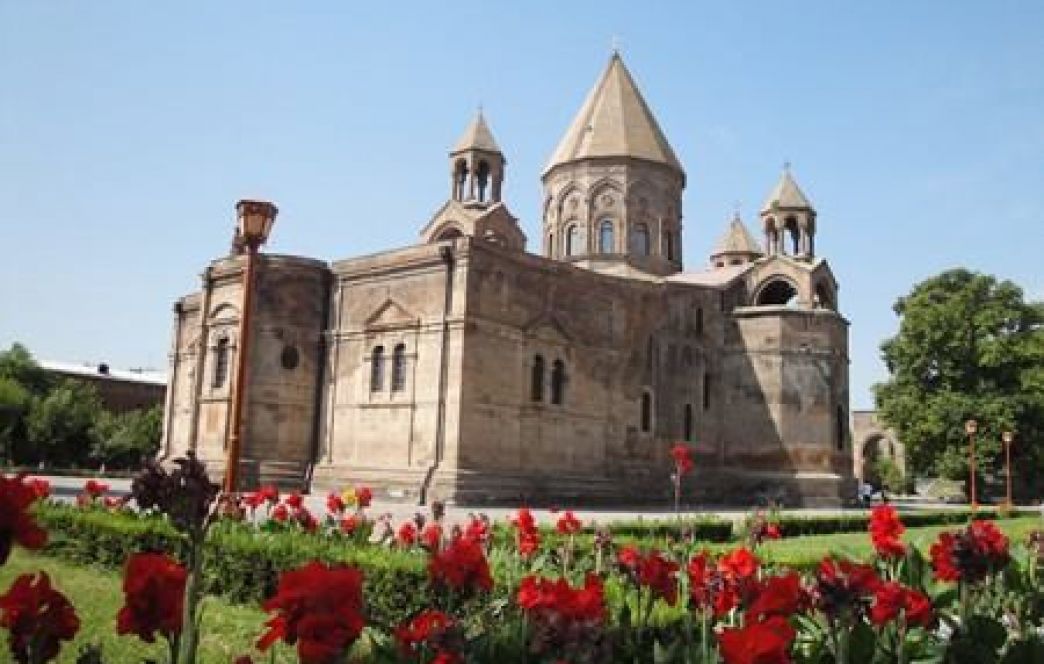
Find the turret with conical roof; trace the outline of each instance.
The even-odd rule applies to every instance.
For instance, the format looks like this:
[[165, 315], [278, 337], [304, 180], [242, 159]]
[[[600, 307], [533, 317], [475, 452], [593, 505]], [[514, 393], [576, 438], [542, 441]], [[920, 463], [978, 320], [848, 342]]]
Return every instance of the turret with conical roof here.
[[[767, 198], [760, 213], [764, 228], [766, 249], [769, 255], [789, 254], [801, 259], [810, 260], [814, 257], [814, 239], [816, 227], [816, 211], [791, 174], [790, 167], [786, 165], [779, 180]], [[788, 235], [791, 241], [789, 248], [785, 240]]]
[[762, 249], [744, 224], [738, 211], [736, 211], [726, 230], [717, 243], [710, 257], [711, 265], [716, 268], [722, 268], [728, 265], [740, 265], [755, 261], [763, 255]]
[[621, 273], [632, 269], [663, 275], [681, 271], [681, 194], [685, 184], [684, 170], [619, 54], [615, 52], [554, 151], [541, 178], [544, 186], [543, 239], [545, 255], [597, 270]]
[[471, 201], [481, 203], [494, 203], [500, 201], [506, 160], [495, 140], [481, 110], [476, 115], [450, 153], [451, 177], [451, 199], [459, 201]]

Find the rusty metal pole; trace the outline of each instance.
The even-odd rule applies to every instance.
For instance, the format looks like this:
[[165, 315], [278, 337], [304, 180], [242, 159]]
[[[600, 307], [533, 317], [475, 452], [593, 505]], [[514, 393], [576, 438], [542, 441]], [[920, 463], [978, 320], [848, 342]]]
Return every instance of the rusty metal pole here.
[[232, 387], [232, 409], [229, 425], [226, 465], [223, 490], [227, 493], [237, 492], [243, 430], [243, 408], [245, 399], [248, 368], [248, 354], [250, 335], [255, 263], [259, 249], [258, 243], [250, 242], [246, 244], [245, 263], [243, 281], [242, 309], [240, 316], [234, 380]]

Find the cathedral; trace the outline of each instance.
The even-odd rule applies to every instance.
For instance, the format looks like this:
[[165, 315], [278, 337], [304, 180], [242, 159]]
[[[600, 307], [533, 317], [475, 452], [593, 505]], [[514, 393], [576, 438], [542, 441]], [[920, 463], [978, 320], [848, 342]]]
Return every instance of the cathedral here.
[[[269, 482], [317, 491], [365, 483], [380, 497], [423, 503], [439, 500], [460, 504], [666, 504], [672, 494], [670, 446], [688, 443], [697, 464], [682, 486], [686, 502], [748, 504], [761, 495], [791, 505], [835, 505], [852, 495], [852, 452], [849, 438], [848, 323], [839, 312], [838, 285], [827, 262], [816, 253], [817, 214], [788, 169], [771, 188], [759, 214], [756, 238], [737, 214], [727, 224], [711, 255], [687, 270], [682, 251], [684, 170], [620, 56], [614, 53], [540, 174], [543, 190], [540, 237], [527, 238], [502, 196], [507, 160], [480, 112], [448, 155], [448, 196], [410, 246], [335, 261], [260, 253], [255, 268], [243, 402], [240, 471], [244, 487]], [[176, 301], [162, 457], [172, 458], [194, 449], [216, 476], [224, 471], [243, 292], [244, 257], [234, 252], [207, 265], [199, 290]]]

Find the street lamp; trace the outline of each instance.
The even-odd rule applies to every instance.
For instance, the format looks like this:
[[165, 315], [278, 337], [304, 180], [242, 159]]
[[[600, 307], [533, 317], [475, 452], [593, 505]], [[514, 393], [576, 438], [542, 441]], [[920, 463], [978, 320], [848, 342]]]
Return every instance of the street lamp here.
[[246, 391], [250, 326], [256, 257], [261, 246], [266, 242], [279, 209], [269, 201], [241, 200], [236, 204], [237, 222], [235, 241], [236, 249], [245, 253], [242, 302], [238, 339], [239, 351], [236, 356], [235, 373], [232, 389], [232, 409], [228, 434], [226, 468], [223, 491], [230, 493], [237, 491], [243, 423], [243, 408]]
[[969, 467], [970, 489], [970, 498], [971, 508], [973, 512], [977, 510], [976, 477], [975, 442], [975, 434], [979, 425], [975, 419], [968, 419], [965, 424], [965, 430], [969, 439]]
[[1002, 440], [1005, 446], [1007, 488], [1006, 497], [1006, 504], [1009, 511], [1012, 507], [1012, 476], [1011, 465], [1010, 448], [1015, 436], [1014, 432], [1009, 430], [1002, 433]]

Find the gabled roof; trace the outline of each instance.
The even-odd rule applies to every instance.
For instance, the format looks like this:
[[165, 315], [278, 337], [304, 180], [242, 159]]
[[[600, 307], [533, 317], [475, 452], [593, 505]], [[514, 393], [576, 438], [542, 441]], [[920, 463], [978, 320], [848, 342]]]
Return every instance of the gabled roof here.
[[759, 244], [749, 231], [737, 213], [730, 222], [728, 227], [717, 243], [711, 255], [715, 256], [725, 254], [762, 254], [763, 252]]
[[450, 154], [472, 150], [477, 150], [494, 153], [501, 153], [481, 110], [476, 115], [454, 147]]
[[767, 198], [761, 211], [769, 211], [775, 205], [781, 208], [806, 209], [812, 209], [812, 206], [791, 175], [789, 168], [785, 168], [780, 179]]
[[583, 159], [601, 157], [631, 157], [664, 164], [685, 173], [681, 165], [618, 53], [613, 53], [606, 69], [588, 96], [555, 150], [545, 169], [545, 174], [557, 165]]

